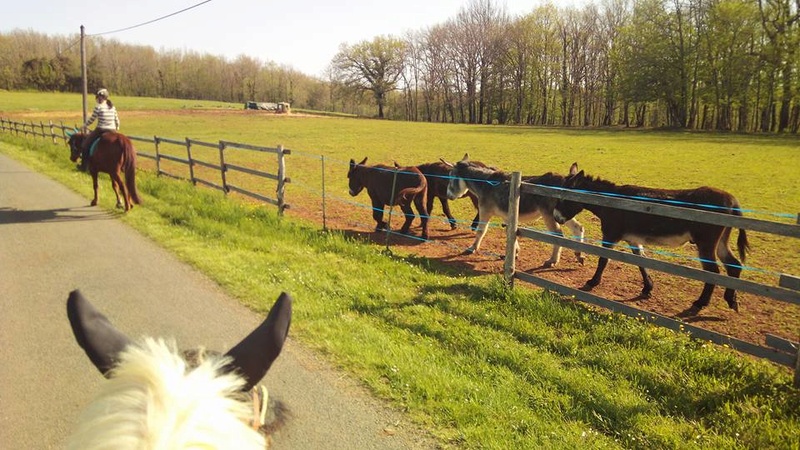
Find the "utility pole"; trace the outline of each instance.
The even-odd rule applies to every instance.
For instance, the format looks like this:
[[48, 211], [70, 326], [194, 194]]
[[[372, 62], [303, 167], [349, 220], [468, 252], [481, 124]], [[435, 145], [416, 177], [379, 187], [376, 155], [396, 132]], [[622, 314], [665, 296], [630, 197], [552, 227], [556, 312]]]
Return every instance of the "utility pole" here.
[[[83, 119], [82, 124], [85, 124], [87, 119], [87, 92], [88, 88], [87, 73], [85, 50], [85, 28], [82, 24], [80, 27], [80, 49], [81, 61], [82, 83], [82, 115]], [[85, 129], [80, 130], [85, 133]]]

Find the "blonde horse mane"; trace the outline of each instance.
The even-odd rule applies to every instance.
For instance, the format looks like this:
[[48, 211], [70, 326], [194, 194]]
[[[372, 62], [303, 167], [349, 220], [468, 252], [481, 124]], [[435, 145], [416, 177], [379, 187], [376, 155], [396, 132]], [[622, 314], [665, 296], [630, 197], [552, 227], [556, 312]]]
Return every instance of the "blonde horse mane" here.
[[193, 370], [180, 354], [174, 342], [147, 338], [137, 345], [129, 345], [119, 356], [119, 362], [95, 399], [80, 416], [79, 423], [68, 443], [69, 449], [173, 449], [210, 448], [263, 449], [267, 446], [266, 438], [247, 424], [252, 418], [252, 405], [247, 403], [247, 396], [240, 391], [247, 382], [234, 372], [225, 372], [224, 367], [231, 359], [227, 357], [208, 357]]

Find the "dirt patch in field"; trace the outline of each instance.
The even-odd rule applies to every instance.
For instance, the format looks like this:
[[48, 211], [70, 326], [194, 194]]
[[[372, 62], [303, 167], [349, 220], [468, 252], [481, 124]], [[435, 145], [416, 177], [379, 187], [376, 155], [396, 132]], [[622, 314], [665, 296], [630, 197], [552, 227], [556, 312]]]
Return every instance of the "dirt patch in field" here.
[[[684, 319], [687, 323], [761, 345], [765, 345], [765, 337], [768, 333], [796, 341], [800, 327], [800, 307], [782, 302], [741, 292], [737, 293], [739, 312], [731, 311], [723, 297], [723, 288], [717, 287], [709, 305], [696, 316]], [[465, 254], [464, 250], [474, 242], [475, 233], [465, 224], [452, 231], [449, 224], [441, 220], [432, 220], [429, 226], [429, 241], [393, 235], [389, 238], [389, 245], [395, 252], [426, 257], [464, 275], [502, 274], [504, 269], [505, 229], [495, 226], [490, 228], [478, 254]], [[649, 271], [655, 285], [651, 298], [643, 300], [639, 298], [642, 288], [642, 277], [637, 267], [611, 260], [604, 274], [602, 283], [592, 290], [593, 294], [638, 308], [675, 318], [695, 301], [703, 288], [702, 282], [685, 279], [655, 271]], [[559, 265], [545, 269], [542, 264], [551, 257], [552, 246], [528, 239], [520, 239], [521, 251], [516, 263], [517, 270], [528, 272], [576, 289], [581, 287], [593, 276], [597, 263], [597, 257], [588, 254], [582, 266], [573, 251], [564, 248]], [[326, 213], [325, 223], [329, 229], [341, 230], [379, 245], [386, 244], [386, 232], [373, 232], [374, 224], [368, 211], [352, 211], [340, 210]], [[322, 211], [313, 204], [293, 203], [286, 214], [322, 224]], [[535, 286], [517, 281], [518, 288], [539, 289]], [[579, 219], [585, 223], [597, 220], [584, 213]], [[411, 231], [419, 235], [418, 220]], [[394, 217], [395, 228], [399, 228], [399, 220]], [[432, 215], [441, 214], [437, 207]], [[534, 227], [543, 227], [540, 220]]]

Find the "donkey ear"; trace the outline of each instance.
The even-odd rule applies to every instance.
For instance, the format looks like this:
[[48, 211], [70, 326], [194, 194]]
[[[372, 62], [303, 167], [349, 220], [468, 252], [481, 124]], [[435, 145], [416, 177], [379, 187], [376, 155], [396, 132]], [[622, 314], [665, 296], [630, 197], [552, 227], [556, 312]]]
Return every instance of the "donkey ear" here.
[[571, 166], [569, 171], [569, 175], [574, 175], [578, 173], [578, 163], [576, 162], [574, 162]]
[[70, 293], [67, 302], [67, 315], [77, 343], [83, 348], [89, 358], [95, 366], [107, 378], [111, 369], [116, 365], [119, 353], [130, 344], [130, 340], [113, 326], [108, 319], [83, 297], [78, 289]]
[[246, 384], [243, 390], [249, 390], [262, 379], [280, 353], [288, 333], [291, 320], [292, 308], [292, 299], [287, 293], [281, 293], [264, 322], [239, 343], [225, 354], [233, 359], [229, 366], [245, 378]]

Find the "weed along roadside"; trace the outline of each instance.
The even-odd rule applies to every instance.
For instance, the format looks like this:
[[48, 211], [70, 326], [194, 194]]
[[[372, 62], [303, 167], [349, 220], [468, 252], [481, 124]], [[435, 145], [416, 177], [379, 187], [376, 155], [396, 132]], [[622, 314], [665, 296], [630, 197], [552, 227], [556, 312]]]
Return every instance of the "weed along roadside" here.
[[[356, 376], [377, 396], [406, 412], [411, 420], [428, 430], [446, 446], [473, 448], [742, 448], [791, 448], [800, 444], [795, 431], [800, 423], [800, 398], [787, 371], [690, 338], [612, 314], [597, 312], [547, 293], [526, 289], [508, 290], [498, 275], [480, 275], [435, 259], [405, 256], [400, 246], [391, 255], [336, 228], [331, 220], [326, 234], [317, 225], [291, 216], [296, 202], [282, 219], [275, 209], [255, 206], [211, 191], [142, 171], [138, 180], [143, 204], [121, 219], [211, 277], [229, 293], [255, 310], [264, 311], [269, 305], [259, 303], [265, 291], [279, 286], [298, 299], [292, 325], [296, 338]], [[0, 134], [0, 151], [48, 175], [88, 197], [92, 186], [70, 167], [62, 147]], [[110, 196], [101, 196], [102, 207], [112, 208]]]

